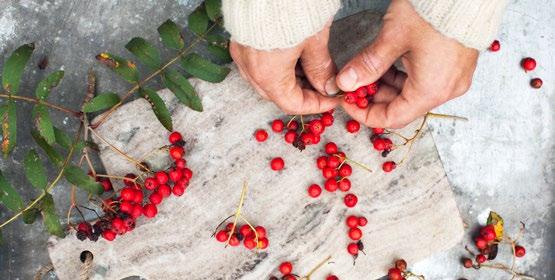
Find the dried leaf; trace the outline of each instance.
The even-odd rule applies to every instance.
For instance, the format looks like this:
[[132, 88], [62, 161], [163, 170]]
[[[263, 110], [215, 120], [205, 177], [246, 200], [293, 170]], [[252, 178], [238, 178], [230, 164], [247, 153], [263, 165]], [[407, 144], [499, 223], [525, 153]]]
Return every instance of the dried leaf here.
[[172, 21], [168, 20], [158, 27], [158, 31], [162, 40], [162, 42], [166, 47], [179, 50], [184, 48], [184, 41], [183, 37], [181, 33], [181, 28]]
[[496, 241], [500, 241], [503, 239], [504, 235], [504, 222], [501, 216], [495, 212], [491, 211], [488, 217], [487, 224], [489, 225], [493, 225], [494, 227], [495, 232], [496, 236]]
[[24, 223], [27, 224], [33, 224], [40, 213], [40, 211], [36, 208], [32, 208], [23, 212], [22, 217]]
[[26, 155], [24, 159], [24, 168], [26, 176], [30, 183], [36, 188], [42, 190], [46, 188], [48, 182], [45, 168], [42, 162], [39, 157], [38, 153], [32, 148]]
[[162, 80], [165, 86], [171, 90], [182, 103], [194, 110], [201, 112], [203, 109], [202, 104], [200, 98], [192, 86], [187, 79], [178, 72], [169, 68], [162, 76]]
[[13, 100], [9, 100], [5, 106], [5, 108], [0, 109], [2, 125], [2, 140], [1, 147], [5, 157], [13, 150], [16, 145], [17, 137], [17, 120], [16, 105]]
[[189, 30], [190, 30], [194, 33], [200, 36], [204, 34], [208, 28], [209, 18], [204, 7], [205, 6], [200, 5], [194, 12], [189, 15], [188, 20], [188, 24]]
[[87, 113], [101, 111], [112, 107], [121, 101], [117, 94], [111, 92], [107, 92], [99, 95], [95, 97], [84, 105], [82, 110]]
[[37, 104], [34, 108], [32, 114], [35, 121], [36, 128], [43, 139], [49, 144], [52, 144], [56, 141], [55, 137], [53, 125], [52, 121], [50, 117], [48, 109], [45, 105]]
[[13, 187], [4, 177], [0, 171], [0, 203], [4, 204], [7, 208], [13, 211], [17, 211], [23, 208], [24, 205], [21, 197]]
[[41, 201], [41, 213], [43, 217], [43, 222], [47, 230], [50, 234], [55, 235], [59, 237], [65, 237], [65, 233], [55, 209], [54, 200], [50, 194], [46, 194], [46, 195]]
[[64, 76], [64, 71], [60, 70], [52, 73], [45, 79], [40, 82], [39, 83], [35, 91], [36, 97], [41, 100], [44, 100], [49, 96], [51, 89], [59, 85]]
[[36, 130], [32, 130], [34, 131], [31, 131], [31, 135], [37, 144], [46, 154], [52, 163], [53, 163], [58, 167], [59, 167], [63, 164], [64, 160], [64, 158], [50, 145], [44, 140]]
[[2, 83], [4, 90], [13, 95], [17, 94], [24, 69], [31, 56], [32, 52], [33, 52], [35, 47], [33, 43], [21, 46], [12, 53], [5, 63], [3, 68], [2, 79]]
[[133, 83], [138, 82], [139, 78], [139, 74], [136, 68], [136, 66], [132, 61], [107, 53], [102, 53], [96, 56], [97, 60], [111, 69], [126, 80]]
[[185, 71], [194, 76], [203, 80], [210, 82], [217, 83], [223, 81], [230, 71], [230, 69], [216, 64], [194, 53], [191, 53], [182, 59], [181, 64]]
[[168, 109], [163, 101], [158, 94], [154, 91], [150, 89], [146, 88], [140, 88], [139, 93], [151, 104], [153, 111], [160, 122], [169, 132], [173, 131], [173, 127], [171, 115]]
[[74, 165], [70, 165], [65, 168], [64, 174], [65, 178], [71, 183], [84, 190], [90, 193], [99, 195], [103, 193], [103, 187], [97, 182], [85, 173], [82, 169]]
[[208, 16], [212, 21], [216, 21], [222, 15], [221, 10], [221, 4], [222, 6], [221, 0], [206, 0], [205, 2], [206, 12]]
[[161, 61], [160, 54], [154, 46], [144, 39], [139, 37], [135, 37], [128, 42], [125, 47], [139, 59], [139, 61], [151, 68], [156, 69], [160, 68], [162, 63]]

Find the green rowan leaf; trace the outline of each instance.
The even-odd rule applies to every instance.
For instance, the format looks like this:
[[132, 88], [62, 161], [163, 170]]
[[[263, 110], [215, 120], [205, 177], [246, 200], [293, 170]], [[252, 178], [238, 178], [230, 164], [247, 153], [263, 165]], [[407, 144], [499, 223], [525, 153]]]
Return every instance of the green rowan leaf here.
[[32, 130], [34, 131], [31, 131], [31, 135], [37, 144], [45, 153], [48, 157], [57, 167], [61, 167], [64, 161], [64, 158], [50, 145], [44, 140], [36, 130]]
[[162, 76], [163, 84], [173, 92], [181, 103], [189, 107], [194, 110], [201, 112], [203, 109], [201, 100], [197, 93], [188, 80], [177, 71], [176, 70], [168, 69]]
[[2, 79], [2, 83], [4, 90], [13, 95], [17, 94], [19, 87], [22, 75], [25, 67], [30, 58], [35, 47], [33, 43], [23, 45], [16, 49], [6, 61], [3, 68]]
[[152, 69], [156, 69], [160, 68], [162, 64], [160, 54], [154, 46], [144, 39], [139, 37], [135, 37], [128, 42], [125, 47], [138, 58], [140, 62], [141, 62]]
[[229, 49], [216, 45], [207, 45], [207, 50], [219, 60], [222, 64], [226, 64], [231, 62], [232, 58], [229, 52]]
[[50, 194], [46, 194], [46, 195], [41, 201], [41, 213], [43, 218], [43, 222], [47, 230], [50, 234], [55, 235], [59, 237], [65, 237], [65, 233], [62, 225], [56, 211], [53, 198]]
[[229, 74], [230, 70], [228, 67], [224, 67], [216, 64], [194, 53], [191, 53], [182, 59], [181, 64], [185, 71], [194, 76], [203, 80], [214, 83], [218, 83], [224, 80], [227, 75]]
[[221, 4], [222, 6], [221, 0], [206, 0], [205, 3], [206, 12], [208, 16], [212, 21], [216, 21], [222, 15], [221, 10]]
[[82, 169], [74, 165], [70, 165], [65, 168], [64, 174], [65, 178], [71, 183], [84, 190], [90, 193], [99, 195], [103, 193], [103, 187], [91, 177], [86, 174]]
[[208, 28], [209, 18], [204, 7], [203, 6], [199, 6], [194, 12], [189, 15], [188, 20], [188, 24], [189, 30], [190, 30], [194, 33], [200, 36], [204, 34]]
[[139, 74], [135, 64], [131, 61], [108, 53], [102, 53], [96, 56], [97, 60], [109, 68], [129, 82], [133, 83], [138, 82], [139, 78]]
[[52, 121], [50, 117], [48, 109], [45, 105], [38, 104], [33, 108], [33, 112], [32, 114], [35, 121], [35, 125], [39, 133], [44, 140], [49, 144], [53, 144], [55, 141], [55, 137], [53, 125]]
[[4, 204], [7, 208], [13, 211], [17, 211], [23, 208], [24, 205], [21, 197], [9, 182], [8, 182], [0, 171], [0, 203]]
[[107, 93], [100, 94], [95, 97], [84, 105], [83, 108], [83, 112], [88, 113], [95, 112], [103, 110], [108, 109], [120, 102], [120, 97], [116, 94], [111, 92], [107, 92]]
[[39, 157], [38, 153], [32, 148], [26, 155], [24, 159], [24, 168], [26, 176], [30, 183], [36, 188], [42, 190], [46, 188], [48, 181], [45, 167]]
[[144, 98], [151, 104], [153, 111], [160, 122], [169, 132], [173, 131], [173, 127], [171, 115], [169, 111], [164, 102], [156, 92], [150, 89], [146, 88], [139, 88], [139, 92], [143, 98]]
[[55, 87], [59, 85], [64, 76], [64, 71], [60, 70], [52, 73], [46, 78], [40, 82], [39, 83], [35, 91], [36, 97], [41, 100], [46, 100], [49, 95], [51, 90]]
[[158, 27], [158, 31], [160, 35], [162, 42], [166, 47], [174, 49], [180, 50], [184, 48], [184, 41], [183, 37], [181, 33], [181, 28], [171, 20], [168, 20]]
[[65, 132], [60, 129], [56, 127], [54, 127], [54, 131], [56, 142], [59, 145], [63, 148], [66, 149], [70, 149], [72, 144], [72, 140], [71, 139]]

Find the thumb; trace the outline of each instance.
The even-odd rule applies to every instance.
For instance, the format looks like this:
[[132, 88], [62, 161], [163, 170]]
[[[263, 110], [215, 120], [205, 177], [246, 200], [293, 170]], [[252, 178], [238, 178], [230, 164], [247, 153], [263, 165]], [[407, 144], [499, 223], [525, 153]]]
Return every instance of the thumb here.
[[395, 42], [400, 38], [385, 38], [383, 30], [369, 47], [365, 48], [346, 64], [337, 76], [337, 84], [340, 89], [344, 91], [353, 91], [360, 87], [377, 81], [393, 64], [399, 57], [405, 53], [405, 48]]
[[337, 70], [335, 64], [331, 58], [328, 46], [329, 36], [329, 24], [322, 31], [309, 38], [303, 51], [300, 58], [303, 70], [307, 78], [313, 87], [318, 91], [326, 95], [335, 95], [339, 90], [336, 85], [334, 79]]

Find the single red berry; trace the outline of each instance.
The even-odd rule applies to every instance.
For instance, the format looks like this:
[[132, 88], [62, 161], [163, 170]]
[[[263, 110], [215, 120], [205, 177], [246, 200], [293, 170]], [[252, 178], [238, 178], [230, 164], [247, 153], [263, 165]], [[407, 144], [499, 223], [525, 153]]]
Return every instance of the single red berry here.
[[187, 168], [183, 168], [185, 169], [182, 169], [182, 175], [184, 179], [189, 180], [193, 177], [193, 173], [191, 169]]
[[143, 202], [144, 196], [144, 195], [141, 189], [134, 189], [135, 194], [133, 200], [134, 203], [138, 203], [139, 204]]
[[174, 168], [170, 169], [168, 173], [169, 179], [173, 182], [178, 182], [182, 177], [182, 171], [178, 169], [172, 169]]
[[331, 178], [327, 179], [324, 185], [324, 188], [329, 192], [335, 192], [337, 190], [338, 186], [338, 184], [334, 178]]
[[287, 128], [290, 130], [297, 130], [299, 127], [299, 125], [297, 121], [291, 121], [287, 124]]
[[316, 184], [313, 184], [308, 187], [308, 192], [309, 196], [315, 198], [321, 195], [322, 190], [320, 186]]
[[271, 160], [270, 165], [271, 169], [275, 171], [278, 171], [283, 169], [285, 164], [284, 161], [281, 157], [276, 157]]
[[176, 144], [182, 141], [183, 140], [182, 135], [178, 132], [172, 132], [169, 136], [169, 142], [172, 144]]
[[297, 280], [297, 277], [293, 275], [289, 274], [288, 275], [284, 275], [281, 279], [282, 280]]
[[229, 245], [235, 247], [239, 245], [240, 243], [240, 241], [236, 235], [237, 234], [233, 234], [229, 240]]
[[391, 150], [393, 147], [393, 141], [392, 143], [391, 139], [387, 138], [383, 138], [385, 149], [386, 150]]
[[338, 151], [338, 149], [337, 145], [333, 142], [328, 142], [325, 146], [325, 152], [330, 155], [336, 154]]
[[526, 253], [526, 251], [524, 247], [519, 245], [515, 246], [515, 250], [514, 253], [516, 257], [524, 257]]
[[151, 190], [151, 191], [155, 189], [159, 186], [159, 184], [158, 180], [152, 177], [145, 178], [144, 185], [147, 190]]
[[126, 213], [131, 213], [133, 209], [133, 203], [129, 201], [121, 201], [120, 206], [120, 211]]
[[325, 179], [334, 178], [337, 171], [337, 170], [333, 168], [328, 166], [329, 167], [325, 167], [322, 171], [322, 174]]
[[532, 57], [527, 57], [522, 60], [521, 63], [522, 68], [526, 71], [531, 71], [535, 69], [536, 67], [536, 63], [535, 59], [531, 58]]
[[287, 143], [293, 143], [297, 137], [297, 135], [295, 131], [294, 130], [290, 130], [285, 134], [284, 138]]
[[338, 167], [341, 163], [341, 162], [338, 157], [334, 156], [329, 156], [327, 160], [326, 166], [334, 169]]
[[109, 241], [113, 241], [116, 237], [116, 233], [111, 230], [104, 230], [102, 233], [102, 237], [107, 240]]
[[362, 237], [362, 232], [359, 228], [355, 227], [349, 229], [348, 234], [349, 238], [356, 241], [361, 239]]
[[326, 280], [339, 280], [339, 278], [337, 276], [333, 275], [328, 275], [326, 278]]
[[293, 268], [293, 266], [291, 262], [282, 262], [279, 267], [279, 271], [284, 275], [290, 274], [292, 272]]
[[377, 135], [382, 134], [386, 131], [385, 130], [384, 128], [372, 128], [372, 133]]
[[342, 178], [342, 179], [338, 181], [338, 187], [341, 191], [345, 192], [349, 191], [351, 187], [351, 183], [349, 179], [345, 178]]
[[306, 145], [309, 145], [314, 144], [315, 141], [314, 136], [315, 135], [310, 132], [306, 132], [308, 133], [302, 133], [300, 136], [301, 141]]
[[542, 87], [543, 83], [542, 79], [538, 78], [533, 78], [532, 80], [531, 78], [530, 84], [532, 87], [538, 89]]
[[396, 163], [392, 161], [386, 161], [388, 162], [384, 162], [382, 166], [383, 171], [387, 173], [390, 172], [396, 168]]
[[353, 228], [358, 226], [359, 222], [357, 217], [353, 215], [347, 216], [346, 223], [349, 228]]
[[159, 171], [155, 173], [155, 176], [160, 186], [161, 185], [166, 184], [168, 182], [169, 178], [167, 173], [163, 171]]
[[351, 193], [350, 193], [346, 195], [345, 195], [344, 199], [344, 203], [347, 207], [351, 208], [355, 206], [357, 204], [358, 200], [357, 196]]
[[284, 122], [282, 120], [278, 119], [277, 119], [273, 121], [271, 127], [274, 132], [282, 132], [285, 126]]
[[365, 86], [364, 86], [357, 88], [355, 91], [356, 96], [359, 98], [363, 98], [367, 96], [367, 90]]
[[360, 123], [358, 121], [354, 120], [350, 120], [346, 123], [346, 127], [347, 131], [351, 133], [355, 133], [359, 131], [360, 127]]
[[325, 128], [321, 120], [317, 119], [315, 119], [309, 122], [309, 128], [312, 133], [316, 135], [318, 135], [322, 133], [325, 129]]
[[148, 218], [152, 218], [157, 215], [157, 207], [153, 204], [152, 204], [148, 203], [150, 204], [145, 204], [143, 207], [143, 214]]
[[175, 159], [175, 164], [176, 168], [181, 169], [187, 168], [186, 167], [186, 160], [184, 159], [177, 159], [176, 161]]
[[379, 89], [379, 87], [378, 82], [374, 82], [366, 86], [366, 87], [368, 94], [369, 95], [373, 95], [377, 93]]
[[500, 42], [498, 40], [494, 40], [491, 44], [489, 48], [490, 51], [495, 52], [499, 51], [500, 49]]
[[260, 130], [256, 130], [255, 134], [255, 138], [258, 142], [262, 142], [266, 141], [268, 137], [268, 133], [264, 130], [262, 129], [258, 129]]
[[126, 186], [134, 186], [135, 184], [135, 179], [138, 177], [134, 174], [130, 173], [128, 174], [126, 174], [123, 181]]
[[256, 246], [257, 245], [255, 240], [254, 237], [250, 236], [249, 237], [244, 239], [243, 243], [245, 247], [246, 248], [250, 250], [254, 249]]
[[269, 245], [269, 240], [266, 238], [260, 238], [257, 246], [258, 248], [263, 250], [267, 248]]
[[349, 104], [353, 104], [356, 103], [357, 99], [357, 97], [356, 93], [352, 92], [346, 92], [344, 98], [345, 102]]
[[252, 230], [249, 225], [242, 225], [239, 229], [239, 233], [240, 233], [244, 236], [246, 237], [247, 236], [252, 233]]
[[266, 230], [263, 226], [256, 226], [255, 229], [259, 239], [266, 238], [267, 235]]
[[378, 151], [382, 151], [386, 149], [386, 141], [382, 138], [375, 138], [372, 142], [374, 149]]
[[164, 198], [168, 197], [171, 193], [171, 188], [167, 185], [163, 184], [165, 185], [160, 185], [157, 190]]
[[357, 243], [350, 243], [349, 245], [348, 243], [347, 250], [351, 255], [356, 256], [358, 255], [359, 249]]
[[232, 231], [233, 229], [233, 223], [228, 223], [226, 226], [226, 230], [228, 231]]
[[77, 227], [77, 231], [79, 231], [89, 234], [93, 233], [92, 232], [92, 227], [90, 223], [86, 222], [80, 222]]
[[320, 156], [317, 160], [316, 162], [317, 164], [318, 169], [322, 169], [326, 167], [327, 165], [327, 157], [325, 156]]
[[334, 119], [333, 115], [330, 113], [323, 113], [321, 119], [322, 123], [325, 127], [329, 127], [329, 126], [333, 125]]
[[135, 191], [133, 188], [129, 187], [126, 187], [122, 189], [120, 193], [121, 199], [125, 201], [133, 201], [135, 196]]
[[489, 225], [482, 227], [480, 230], [480, 234], [487, 242], [492, 241], [496, 238], [496, 235], [495, 230], [493, 225]]
[[215, 235], [216, 239], [220, 242], [224, 242], [227, 241], [227, 240], [229, 236], [228, 232], [224, 230], [220, 230], [216, 235], [216, 237]]
[[399, 259], [395, 261], [395, 268], [396, 268], [403, 272], [406, 270], [407, 266], [407, 262], [403, 259]]
[[367, 98], [365, 97], [361, 98], [357, 98], [356, 103], [357, 107], [358, 107], [362, 109], [367, 108], [369, 104], [369, 102]]
[[183, 158], [183, 157], [185, 154], [185, 149], [181, 146], [171, 146], [169, 150], [170, 157], [172, 157], [172, 159], [177, 160]]
[[183, 195], [185, 191], [185, 189], [184, 185], [180, 184], [176, 184], [172, 189], [172, 193], [176, 196], [178, 196], [178, 197]]
[[366, 226], [368, 222], [368, 221], [364, 216], [363, 218], [362, 216], [358, 218], [358, 225], [362, 227]]
[[344, 164], [340, 167], [339, 172], [339, 176], [343, 177], [347, 177], [351, 175], [352, 173], [352, 167], [348, 164]]
[[482, 264], [482, 263], [486, 262], [487, 259], [485, 255], [483, 254], [478, 254], [476, 257], [476, 261], [478, 264]]
[[463, 261], [463, 265], [465, 268], [469, 268], [473, 267], [473, 263], [471, 259], [469, 258], [463, 258], [462, 263]]
[[401, 270], [400, 270], [397, 268], [390, 268], [388, 272], [388, 279], [391, 280], [402, 280], [403, 278]]
[[105, 192], [109, 191], [113, 189], [112, 183], [111, 183], [110, 179], [106, 178], [98, 178], [97, 181], [102, 185], [103, 189]]
[[124, 225], [123, 219], [115, 217], [111, 222], [111, 228], [117, 230], [115, 231], [122, 229]]
[[143, 206], [142, 208], [141, 204], [135, 204], [133, 207], [133, 209], [130, 214], [135, 220], [143, 214]]
[[163, 195], [158, 192], [154, 192], [149, 195], [149, 200], [151, 203], [156, 205], [161, 203], [163, 199]]
[[475, 240], [475, 244], [478, 249], [482, 250], [486, 248], [488, 244], [488, 242], [482, 237], [476, 237]]

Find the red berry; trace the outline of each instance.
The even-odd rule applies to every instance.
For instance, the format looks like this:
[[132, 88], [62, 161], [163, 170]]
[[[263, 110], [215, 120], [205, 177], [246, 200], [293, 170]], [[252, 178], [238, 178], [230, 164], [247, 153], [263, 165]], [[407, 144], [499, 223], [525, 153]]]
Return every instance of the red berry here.
[[116, 231], [118, 231], [124, 227], [124, 223], [122, 219], [115, 217], [111, 222], [111, 228]]
[[347, 207], [351, 208], [353, 207], [357, 204], [358, 200], [357, 196], [353, 194], [349, 193], [350, 194], [345, 195], [344, 199], [344, 203]]
[[266, 249], [269, 245], [269, 240], [266, 238], [260, 238], [258, 244], [258, 248], [261, 249]]
[[159, 171], [155, 173], [155, 176], [157, 180], [160, 185], [166, 184], [168, 182], [169, 178], [167, 173], [163, 171]]
[[273, 121], [271, 127], [274, 132], [282, 132], [285, 126], [284, 122], [282, 120], [278, 119], [277, 119]]
[[239, 233], [240, 233], [244, 236], [246, 237], [247, 236], [252, 233], [252, 230], [249, 225], [242, 225], [239, 229]]
[[364, 216], [363, 218], [362, 216], [358, 218], [358, 225], [362, 227], [366, 226], [368, 222], [368, 221]]
[[317, 164], [318, 169], [322, 169], [326, 167], [327, 165], [327, 157], [325, 156], [320, 156], [317, 160], [316, 162]]
[[149, 200], [151, 203], [156, 205], [161, 203], [163, 199], [163, 196], [158, 192], [154, 192], [149, 196]]
[[536, 67], [536, 63], [535, 59], [531, 58], [532, 57], [527, 57], [522, 60], [521, 63], [522, 68], [526, 71], [531, 71], [535, 69]]
[[372, 142], [374, 149], [378, 151], [382, 151], [386, 149], [386, 141], [382, 138], [375, 138]]
[[406, 270], [407, 266], [407, 262], [403, 259], [399, 259], [395, 261], [395, 268], [396, 268], [403, 272], [404, 271]]
[[489, 50], [493, 52], [496, 52], [500, 50], [500, 42], [498, 40], [494, 40], [491, 45], [490, 44]]
[[255, 229], [258, 236], [258, 239], [266, 238], [266, 229], [262, 226], [256, 226]]
[[308, 192], [309, 196], [315, 198], [321, 195], [322, 190], [320, 186], [316, 184], [313, 184], [308, 187]]
[[323, 113], [321, 119], [322, 123], [325, 127], [329, 127], [329, 126], [333, 125], [334, 119], [333, 115], [330, 113]]
[[478, 264], [482, 264], [482, 263], [486, 262], [487, 259], [485, 255], [483, 254], [478, 254], [476, 257], [476, 261]]
[[277, 158], [273, 158], [270, 163], [270, 166], [272, 170], [277, 171], [282, 170], [284, 167], [284, 160], [280, 157], [275, 157]]
[[79, 231], [89, 234], [93, 233], [92, 232], [92, 227], [90, 223], [86, 222], [80, 222], [77, 227], [77, 231]]
[[167, 185], [163, 184], [165, 185], [160, 185], [157, 190], [164, 198], [168, 197], [171, 193], [171, 188]]
[[181, 184], [177, 184], [172, 188], [172, 192], [175, 196], [179, 196], [178, 197], [183, 195], [185, 191], [185, 187]]
[[148, 203], [150, 204], [145, 204], [143, 207], [143, 214], [148, 218], [152, 218], [157, 215], [157, 207], [153, 204], [152, 204]]
[[216, 237], [215, 235], [216, 239], [220, 242], [224, 242], [227, 241], [227, 240], [229, 236], [228, 232], [224, 230], [220, 230], [216, 235]]
[[176, 161], [175, 159], [175, 164], [176, 168], [181, 169], [187, 168], [186, 167], [186, 160], [184, 159], [177, 159]]
[[315, 119], [309, 122], [309, 128], [312, 133], [316, 135], [318, 135], [322, 133], [325, 129], [325, 128], [322, 122], [318, 119]]
[[176, 160], [180, 159], [185, 155], [185, 151], [183, 147], [181, 146], [171, 146], [169, 150], [170, 157], [172, 157], [172, 159]]
[[397, 268], [390, 268], [388, 272], [388, 279], [391, 280], [402, 280], [403, 278], [401, 270]]
[[533, 78], [532, 80], [531, 78], [530, 84], [532, 87], [538, 89], [542, 87], [543, 83], [543, 81], [539, 78]]
[[231, 231], [232, 231], [233, 227], [233, 223], [228, 223], [226, 226], [226, 230]]
[[368, 99], [365, 97], [361, 98], [359, 98], [356, 100], [356, 104], [359, 108], [363, 109], [368, 107], [369, 103]]
[[177, 182], [181, 179], [182, 175], [182, 174], [181, 170], [175, 169], [170, 169], [168, 173], [169, 177], [172, 182]]
[[193, 177], [193, 173], [191, 169], [187, 168], [184, 168], [182, 171], [182, 175], [185, 179], [189, 180]]
[[113, 241], [116, 237], [116, 233], [110, 230], [104, 230], [102, 233], [102, 237], [105, 239], [109, 241]]
[[379, 87], [378, 82], [374, 82], [366, 86], [366, 87], [368, 94], [369, 95], [373, 95], [377, 93], [379, 89]]
[[392, 141], [388, 138], [383, 138], [384, 143], [385, 147], [385, 150], [391, 150], [393, 146], [393, 145]]
[[326, 280], [339, 280], [339, 278], [337, 276], [333, 275], [328, 275], [326, 278]]
[[352, 167], [348, 164], [343, 164], [339, 170], [339, 176], [343, 177], [347, 177], [351, 175], [352, 173]]
[[524, 247], [517, 245], [516, 247], [515, 245], [515, 249], [514, 253], [516, 257], [524, 257], [526, 253], [526, 251]]
[[282, 262], [279, 267], [279, 271], [284, 275], [290, 274], [292, 272], [293, 268], [293, 267], [292, 263], [288, 262]]
[[322, 174], [325, 179], [327, 179], [335, 177], [337, 170], [333, 168], [329, 167], [325, 167], [322, 171]]
[[355, 228], [350, 228], [348, 234], [351, 239], [356, 241], [361, 239], [362, 237], [362, 232], [359, 228], [353, 227]]
[[349, 228], [353, 228], [358, 226], [359, 222], [359, 220], [356, 216], [352, 215], [351, 215], [347, 217], [346, 222], [346, 223]]
[[383, 171], [387, 173], [390, 172], [396, 168], [396, 163], [392, 161], [386, 161], [388, 162], [384, 162], [382, 166]]
[[325, 152], [330, 155], [336, 154], [338, 152], [338, 148], [336, 144], [334, 142], [330, 142], [325, 145]]
[[258, 142], [262, 142], [266, 141], [268, 137], [268, 133], [264, 130], [262, 129], [258, 129], [260, 130], [256, 130], [255, 134], [255, 138]]
[[476, 237], [475, 240], [475, 244], [478, 249], [482, 250], [486, 248], [488, 244], [488, 242], [482, 237]]
[[284, 275], [281, 279], [282, 280], [297, 280], [297, 277], [293, 275], [289, 274], [288, 275]]
[[359, 251], [358, 245], [355, 243], [350, 243], [349, 245], [348, 243], [347, 250], [349, 253], [350, 254], [354, 256], [357, 256]]
[[495, 230], [493, 225], [488, 225], [486, 226], [481, 228], [480, 230], [480, 234], [485, 240], [486, 241], [493, 241], [496, 237], [496, 235]]
[[97, 178], [97, 181], [102, 185], [104, 192], [112, 190], [113, 188], [111, 181], [107, 178]]
[[355, 133], [359, 131], [360, 127], [360, 123], [358, 121], [354, 120], [350, 120], [346, 123], [346, 127], [347, 131], [351, 133]]
[[240, 240], [238, 238], [235, 234], [233, 234], [229, 241], [229, 245], [235, 247], [239, 245], [240, 244]]
[[338, 167], [341, 163], [341, 162], [338, 157], [334, 156], [329, 156], [331, 157], [328, 157], [326, 165], [328, 166], [326, 167], [334, 168], [334, 169]]
[[126, 186], [134, 186], [135, 184], [135, 179], [138, 177], [134, 174], [132, 174], [130, 173], [125, 175], [125, 179], [123, 181]]
[[142, 191], [143, 190], [138, 189], [134, 189], [135, 194], [133, 200], [134, 203], [138, 203], [139, 204], [143, 202], [144, 195]]
[[141, 216], [142, 215], [143, 207], [139, 204], [135, 204], [130, 214], [132, 218], [133, 217], [135, 219]]
[[120, 211], [126, 213], [131, 213], [133, 209], [133, 203], [132, 203], [128, 201], [122, 201], [120, 204]]
[[353, 92], [347, 92], [344, 97], [345, 102], [349, 104], [353, 104], [356, 103], [357, 99], [357, 95]]
[[133, 201], [135, 197], [135, 191], [133, 188], [129, 187], [126, 187], [122, 189], [120, 195], [122, 200], [127, 201]]
[[382, 134], [386, 131], [385, 130], [384, 128], [372, 128], [372, 133], [377, 135]]
[[314, 144], [315, 141], [314, 136], [315, 135], [310, 132], [306, 133], [302, 133], [300, 136], [301, 141], [306, 145], [309, 145]]
[[159, 185], [158, 180], [152, 177], [149, 177], [145, 179], [144, 185], [147, 190], [152, 190], [156, 189]]
[[342, 178], [342, 179], [338, 181], [338, 187], [341, 191], [345, 192], [349, 191], [351, 187], [351, 183], [349, 179], [345, 178]]
[[367, 90], [365, 86], [364, 86], [357, 88], [355, 91], [355, 93], [358, 98], [362, 98], [367, 96]]
[[334, 178], [331, 178], [327, 179], [324, 185], [324, 188], [329, 192], [335, 192], [337, 190], [338, 186], [338, 184]]
[[299, 126], [298, 122], [296, 121], [291, 121], [287, 124], [287, 128], [290, 130], [297, 130]]
[[297, 136], [296, 132], [294, 130], [290, 130], [285, 134], [284, 138], [286, 142], [291, 144], [292, 143], [294, 142]]
[[172, 144], [176, 144], [181, 141], [183, 140], [182, 135], [178, 132], [172, 132], [169, 136], [169, 142]]
[[465, 258], [461, 261], [463, 262], [463, 266], [466, 268], [470, 268], [473, 267], [473, 263], [471, 259], [469, 258]]
[[250, 237], [244, 239], [243, 243], [246, 248], [250, 250], [254, 249], [256, 246], [257, 245], [255, 241], [254, 237], [250, 236]]

